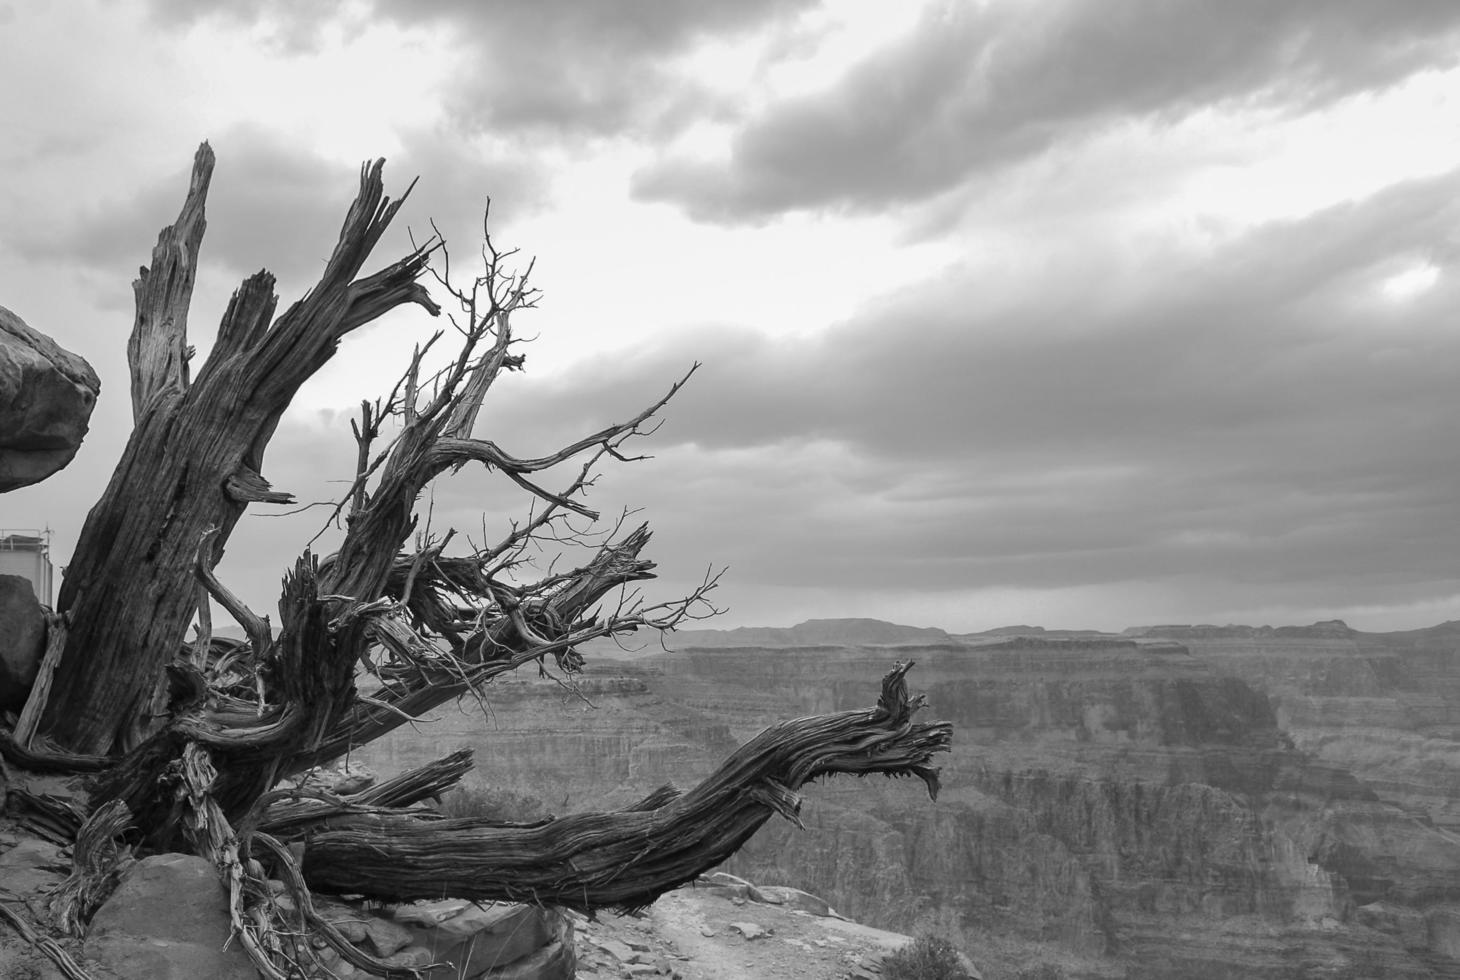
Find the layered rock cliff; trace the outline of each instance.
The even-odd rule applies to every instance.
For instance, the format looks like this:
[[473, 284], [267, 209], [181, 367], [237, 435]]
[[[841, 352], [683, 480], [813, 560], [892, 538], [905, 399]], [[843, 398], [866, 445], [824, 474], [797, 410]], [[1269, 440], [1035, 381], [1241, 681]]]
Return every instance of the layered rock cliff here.
[[665, 780], [692, 783], [738, 742], [776, 719], [872, 704], [879, 676], [894, 659], [916, 659], [913, 687], [930, 693], [933, 714], [956, 723], [955, 743], [937, 805], [881, 781], [832, 780], [807, 794], [804, 832], [774, 820], [729, 867], [757, 881], [807, 888], [861, 921], [902, 931], [933, 927], [954, 936], [996, 977], [1038, 960], [1058, 963], [1070, 977], [1460, 977], [1460, 841], [1442, 822], [1449, 800], [1416, 765], [1402, 772], [1355, 764], [1357, 750], [1343, 749], [1345, 698], [1377, 698], [1366, 746], [1424, 740], [1411, 754], [1454, 781], [1440, 697], [1421, 727], [1391, 728], [1384, 720], [1408, 709], [1394, 677], [1423, 677], [1430, 691], [1443, 691], [1449, 659], [1440, 641], [1353, 640], [1355, 654], [1316, 652], [1332, 638], [1257, 636], [1214, 649], [1169, 628], [1126, 637], [1086, 635], [972, 637], [879, 629], [876, 643], [845, 643], [856, 629], [820, 624], [799, 634], [722, 637], [628, 663], [594, 658], [576, 693], [535, 677], [498, 685], [486, 707], [463, 706], [427, 726], [423, 740], [404, 732], [367, 750], [367, 761], [387, 769], [420, 762], [467, 743], [477, 750], [479, 780], [539, 798], [553, 811], [630, 802]]

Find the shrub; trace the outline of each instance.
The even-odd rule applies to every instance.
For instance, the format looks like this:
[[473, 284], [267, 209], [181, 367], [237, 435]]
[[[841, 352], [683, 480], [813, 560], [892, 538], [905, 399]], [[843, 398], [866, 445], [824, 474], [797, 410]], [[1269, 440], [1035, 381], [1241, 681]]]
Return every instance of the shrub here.
[[964, 980], [967, 975], [960, 961], [956, 948], [947, 939], [930, 934], [922, 934], [912, 942], [887, 955], [883, 962], [883, 975], [886, 980]]

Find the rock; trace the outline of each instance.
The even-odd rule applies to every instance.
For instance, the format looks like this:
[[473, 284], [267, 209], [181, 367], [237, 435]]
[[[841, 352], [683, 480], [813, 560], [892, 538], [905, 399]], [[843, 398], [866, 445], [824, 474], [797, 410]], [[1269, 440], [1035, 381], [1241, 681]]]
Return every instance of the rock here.
[[489, 970], [477, 975], [476, 980], [573, 980], [576, 972], [576, 956], [574, 951], [570, 924], [564, 920], [567, 930], [564, 938], [555, 940], [528, 957], [501, 968]]
[[46, 644], [47, 624], [44, 612], [29, 580], [17, 575], [0, 575], [0, 711], [21, 709], [35, 680]]
[[65, 980], [64, 975], [42, 953], [24, 946], [0, 946], [0, 976], [9, 980]]
[[1379, 902], [1357, 907], [1354, 911], [1354, 918], [1359, 924], [1394, 936], [1407, 948], [1422, 948], [1428, 944], [1429, 930], [1425, 914], [1419, 910], [1396, 904]]
[[100, 390], [99, 378], [84, 359], [59, 347], [52, 339], [28, 327], [16, 314], [0, 306], [0, 493], [39, 482], [70, 463], [88, 430], [89, 419]]
[[472, 902], [466, 900], [449, 899], [437, 901], [420, 901], [396, 906], [390, 909], [391, 918], [402, 924], [432, 927], [459, 914], [464, 910], [473, 906]]
[[94, 916], [83, 952], [120, 980], [191, 980], [205, 976], [222, 980], [256, 980], [256, 970], [237, 942], [223, 949], [231, 934], [225, 893], [212, 865], [200, 857], [167, 853], [143, 859], [134, 866], [111, 897]]
[[25, 839], [0, 855], [0, 898], [7, 895], [27, 900], [34, 912], [43, 909], [46, 893], [58, 886], [69, 873], [71, 863], [61, 856], [60, 848], [48, 842], [36, 839]]
[[[527, 959], [558, 938], [573, 936], [572, 925], [558, 911], [510, 903], [476, 903], [448, 901], [435, 903], [417, 903], [397, 908], [393, 914], [398, 920], [404, 915], [409, 923], [401, 923], [411, 933], [413, 943], [430, 951], [434, 963], [444, 964], [443, 968], [428, 975], [441, 978], [477, 975]], [[455, 913], [443, 918], [437, 917], [454, 907]]]
[[415, 941], [416, 935], [412, 930], [392, 921], [368, 915], [360, 922], [364, 929], [369, 946], [373, 948], [375, 955], [383, 958], [388, 957]]
[[1460, 907], [1452, 905], [1439, 905], [1426, 910], [1424, 917], [1428, 935], [1427, 947], [1443, 956], [1454, 959], [1460, 958]]
[[365, 921], [371, 917], [369, 913], [325, 896], [314, 896], [313, 900], [316, 910], [325, 920], [329, 922], [352, 944], [359, 945], [367, 941], [368, 932]]
[[594, 941], [596, 945], [621, 963], [627, 964], [636, 962], [638, 957], [635, 951], [621, 941], [609, 938]]
[[757, 940], [773, 934], [771, 930], [753, 923], [745, 922], [732, 922], [729, 926], [729, 930], [740, 933], [747, 941]]
[[430, 951], [421, 946], [408, 945], [389, 955], [381, 957], [381, 961], [387, 966], [405, 968], [421, 968], [436, 962]]
[[[799, 889], [782, 886], [757, 886], [751, 893], [752, 899], [819, 916], [836, 916], [835, 912], [825, 900]], [[763, 898], [756, 899], [757, 893]]]
[[784, 900], [771, 889], [762, 889], [752, 884], [747, 890], [745, 897], [760, 904], [779, 905], [784, 904]]

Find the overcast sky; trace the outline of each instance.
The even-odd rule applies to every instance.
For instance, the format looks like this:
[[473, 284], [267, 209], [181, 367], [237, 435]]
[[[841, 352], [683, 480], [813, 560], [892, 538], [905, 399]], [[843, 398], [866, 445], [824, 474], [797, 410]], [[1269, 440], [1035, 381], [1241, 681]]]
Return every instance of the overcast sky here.
[[[260, 266], [275, 271], [286, 304], [315, 281], [367, 158], [384, 155], [389, 189], [421, 179], [378, 263], [394, 258], [435, 219], [464, 269], [478, 247], [482, 202], [492, 196], [494, 238], [536, 258], [542, 308], [523, 316], [529, 371], [495, 390], [477, 432], [527, 456], [636, 411], [697, 360], [705, 365], [643, 448], [654, 460], [607, 471], [589, 502], [609, 512], [631, 503], [653, 524], [664, 598], [690, 587], [708, 565], [727, 566], [719, 625], [788, 625], [809, 617], [867, 616], [963, 631], [1017, 623], [1114, 629], [1149, 622], [1296, 623], [1341, 616], [1360, 629], [1410, 628], [1460, 617], [1460, 4], [1450, 0], [1002, 0], [942, 3], [761, 0], [374, 0], [340, 5], [265, 1], [0, 2], [0, 303], [91, 361], [104, 383], [91, 434], [73, 466], [46, 483], [0, 499], [0, 525], [52, 527], [62, 563], [122, 448], [130, 422], [124, 355], [134, 274], [181, 203], [193, 150], [207, 138], [218, 154], [191, 330], [202, 357], [232, 287]], [[436, 325], [416, 309], [360, 330], [296, 401], [267, 454], [264, 475], [305, 502], [337, 495], [353, 464], [347, 417], [360, 398], [388, 390], [404, 355]], [[324, 516], [265, 517], [257, 504], [236, 533], [220, 574], [258, 608], [272, 609], [279, 575]], [[434, 490], [432, 525], [493, 534], [520, 501], [488, 473], [468, 470]]]

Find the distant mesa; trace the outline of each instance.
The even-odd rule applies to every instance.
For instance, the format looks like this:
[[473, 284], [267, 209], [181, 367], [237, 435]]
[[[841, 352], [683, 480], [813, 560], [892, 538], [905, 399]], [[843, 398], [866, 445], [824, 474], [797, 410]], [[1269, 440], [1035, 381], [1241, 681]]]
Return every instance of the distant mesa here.
[[1135, 637], [1159, 636], [1164, 638], [1179, 639], [1296, 638], [1329, 638], [1350, 637], [1358, 633], [1341, 620], [1336, 619], [1316, 622], [1308, 626], [1251, 626], [1230, 624], [1223, 626], [1207, 624], [1192, 625], [1178, 624], [1132, 627], [1123, 631], [1123, 635]]
[[811, 619], [790, 627], [739, 627], [725, 630], [703, 629], [678, 631], [664, 635], [662, 647], [657, 638], [630, 638], [621, 645], [608, 640], [596, 640], [582, 646], [586, 656], [630, 661], [661, 653], [702, 649], [785, 649], [823, 647], [976, 646], [1087, 647], [1104, 649], [1114, 645], [1136, 645], [1155, 653], [1162, 643], [1186, 643], [1200, 641], [1281, 639], [1302, 640], [1353, 640], [1361, 636], [1422, 637], [1460, 633], [1460, 619], [1419, 630], [1367, 634], [1336, 618], [1307, 625], [1267, 626], [1196, 624], [1161, 624], [1130, 627], [1118, 633], [1097, 630], [1055, 629], [1030, 625], [1010, 625], [972, 633], [951, 633], [938, 628], [907, 626], [870, 618]]
[[889, 646], [955, 642], [954, 638], [942, 629], [905, 626], [869, 618], [846, 618], [842, 619], [811, 619], [788, 628], [770, 627], [741, 627], [728, 630], [688, 630], [675, 632], [666, 637], [666, 646], [672, 650], [694, 647], [760, 647], [765, 648], [823, 646]]

